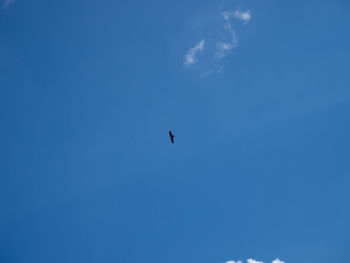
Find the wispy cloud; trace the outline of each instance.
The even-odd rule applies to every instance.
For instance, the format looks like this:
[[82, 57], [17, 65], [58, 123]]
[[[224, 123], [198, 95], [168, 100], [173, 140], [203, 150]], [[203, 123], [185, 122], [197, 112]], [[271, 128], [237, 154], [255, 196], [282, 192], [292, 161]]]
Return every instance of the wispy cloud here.
[[211, 68], [210, 70], [203, 72], [200, 74], [200, 77], [205, 77], [210, 75], [214, 72], [213, 71]]
[[1, 7], [4, 9], [10, 6], [11, 5], [16, 1], [14, 0], [2, 0], [1, 3]]
[[247, 259], [247, 262], [250, 263], [263, 263], [265, 262], [255, 260], [253, 259]]
[[202, 40], [196, 44], [193, 48], [189, 49], [184, 58], [184, 64], [188, 66], [196, 63], [197, 61], [197, 56], [196, 56], [198, 52], [200, 52], [204, 50], [205, 41], [204, 39]]
[[216, 56], [221, 59], [222, 58], [226, 57], [231, 51], [234, 46], [231, 43], [227, 42], [222, 42], [218, 41], [217, 44]]
[[241, 20], [242, 21], [246, 24], [247, 23], [251, 20], [251, 14], [249, 10], [245, 11], [236, 10], [233, 14], [233, 16], [237, 19]]
[[251, 17], [251, 12], [248, 10], [245, 11], [239, 10], [238, 9], [234, 11], [225, 11], [221, 13], [225, 20], [227, 21], [231, 19], [232, 17], [237, 19], [245, 23], [246, 24], [250, 21], [252, 16]]
[[[246, 24], [250, 21], [252, 16], [250, 10], [242, 9], [224, 10], [220, 7], [221, 11], [215, 17], [216, 21], [212, 21], [217, 24], [213, 28], [209, 24], [210, 31], [206, 27], [202, 34], [202, 40], [188, 50], [184, 57], [184, 65], [188, 68], [193, 65], [198, 63], [196, 69], [200, 70], [200, 77], [208, 76], [222, 71], [223, 67], [221, 64], [223, 59], [227, 57], [231, 54], [233, 49], [237, 47], [239, 38], [237, 36], [234, 26], [238, 24], [233, 22], [236, 21], [242, 22]], [[243, 263], [241, 262], [227, 262], [230, 263]], [[262, 263], [260, 262], [247, 262], [250, 263]], [[275, 263], [285, 263], [283, 262], [272, 262]], [[207, 30], [209, 32], [203, 33]]]
[[[264, 263], [263, 261], [259, 261], [252, 259], [247, 259], [247, 263]], [[286, 262], [282, 261], [281, 260], [277, 258], [278, 259], [273, 260], [272, 263], [284, 263]], [[224, 262], [226, 263], [242, 263], [242, 261], [238, 261], [229, 260], [229, 261]]]
[[225, 24], [224, 27], [230, 35], [231, 39], [229, 42], [217, 41], [216, 46], [216, 54], [217, 58], [223, 58], [230, 54], [231, 50], [236, 47], [238, 43], [238, 39], [236, 34], [234, 30], [233, 31], [232, 26], [229, 22]]
[[[212, 68], [208, 70], [201, 73], [200, 76], [201, 77], [206, 77], [210, 75], [215, 73], [219, 73], [223, 71], [223, 66], [219, 65], [220, 66], [215, 66]], [[232, 261], [228, 261], [228, 263], [243, 263], [239, 261], [236, 262]]]
[[232, 16], [232, 13], [229, 11], [224, 11], [221, 13], [224, 18], [224, 19], [228, 21]]

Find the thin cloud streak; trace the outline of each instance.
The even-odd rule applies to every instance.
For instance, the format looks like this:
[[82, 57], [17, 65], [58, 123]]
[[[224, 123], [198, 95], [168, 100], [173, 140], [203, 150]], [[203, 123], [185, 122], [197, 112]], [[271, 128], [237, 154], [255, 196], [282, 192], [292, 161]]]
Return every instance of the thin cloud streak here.
[[197, 56], [196, 58], [197, 53], [198, 53], [204, 50], [205, 41], [204, 39], [199, 42], [192, 48], [186, 53], [184, 60], [184, 64], [188, 66], [196, 63], [197, 61]]
[[225, 57], [230, 53], [234, 46], [231, 43], [227, 42], [217, 42], [217, 49], [216, 54], [217, 58], [221, 59]]
[[200, 75], [200, 77], [205, 77], [210, 75], [214, 72], [213, 71], [212, 69], [209, 70], [205, 72], [202, 72]]
[[227, 30], [231, 37], [231, 41], [229, 42], [217, 41], [216, 48], [216, 57], [220, 59], [224, 58], [225, 57], [230, 54], [230, 53], [233, 48], [237, 47], [238, 41], [238, 40], [237, 36], [235, 32], [232, 28], [232, 26], [229, 22], [224, 25], [224, 28]]
[[15, 0], [2, 0], [2, 4], [1, 5], [2, 9], [6, 9], [7, 8], [11, 5], [14, 4]]
[[[247, 263], [264, 263], [263, 261], [259, 261], [252, 259], [247, 259]], [[278, 259], [273, 260], [272, 263], [285, 263], [285, 262], [277, 258]], [[238, 261], [231, 260], [227, 261], [224, 263], [242, 263], [242, 261]]]

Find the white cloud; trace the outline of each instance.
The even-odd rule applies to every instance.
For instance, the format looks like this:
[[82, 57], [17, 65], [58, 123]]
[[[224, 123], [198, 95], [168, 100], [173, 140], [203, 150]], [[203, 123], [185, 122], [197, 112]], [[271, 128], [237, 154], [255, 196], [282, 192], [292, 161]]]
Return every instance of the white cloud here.
[[233, 47], [233, 45], [231, 43], [227, 42], [217, 42], [217, 46], [216, 55], [218, 58], [223, 58], [227, 56], [231, 51]]
[[231, 18], [232, 14], [232, 13], [228, 11], [225, 11], [221, 13], [225, 20], [229, 20]]
[[185, 56], [184, 61], [185, 59], [184, 64], [187, 65], [191, 65], [196, 63], [197, 59], [196, 57], [197, 53], [204, 50], [205, 41], [204, 39], [202, 40], [196, 44], [193, 48], [189, 49]]
[[245, 11], [236, 10], [233, 14], [233, 16], [237, 19], [242, 21], [246, 24], [250, 21], [251, 17], [251, 14], [249, 10]]
[[1, 5], [2, 8], [4, 9], [8, 7], [14, 3], [16, 1], [14, 0], [2, 0]]
[[229, 33], [231, 37], [231, 42], [234, 47], [236, 47], [238, 42], [238, 39], [235, 32], [232, 28], [232, 25], [229, 23], [228, 23], [224, 25], [224, 27]]
[[226, 23], [224, 26], [224, 27], [228, 32], [230, 34], [231, 40], [228, 42], [221, 41], [217, 41], [216, 48], [216, 54], [217, 58], [223, 58], [230, 54], [231, 50], [236, 47], [238, 43], [238, 39], [235, 32], [232, 28], [232, 26], [230, 23]]
[[[247, 263], [264, 263], [263, 261], [259, 261], [252, 259], [247, 259]], [[278, 259], [273, 260], [272, 263], [285, 263], [285, 262], [277, 258]], [[238, 261], [229, 260], [229, 261], [224, 262], [226, 263], [242, 263], [242, 261]]]
[[238, 10], [232, 11], [225, 11], [221, 13], [224, 18], [226, 21], [230, 20], [231, 17], [233, 17], [244, 22], [244, 24], [247, 24], [251, 19], [251, 12], [249, 10], [243, 11], [236, 9]]
[[200, 77], [205, 77], [210, 75], [214, 72], [213, 71], [211, 68], [210, 70], [203, 72], [200, 74]]
[[[233, 25], [234, 20], [238, 20], [246, 24], [251, 20], [252, 16], [250, 10], [242, 9], [238, 9], [226, 10], [222, 10], [216, 18], [218, 23], [216, 24], [222, 26], [213, 28], [209, 27], [211, 30], [206, 33], [198, 43], [188, 50], [184, 57], [184, 66], [189, 67], [198, 63], [198, 68], [200, 71], [200, 78], [221, 72], [223, 67], [221, 65], [222, 60], [231, 54], [233, 49], [237, 47], [239, 40]], [[249, 262], [250, 263], [264, 263], [262, 262], [254, 261]], [[227, 262], [225, 263], [241, 263], [243, 262]], [[285, 263], [283, 262], [272, 262], [275, 263]]]
[[247, 259], [247, 262], [250, 263], [265, 263], [261, 261], [257, 261], [253, 259]]

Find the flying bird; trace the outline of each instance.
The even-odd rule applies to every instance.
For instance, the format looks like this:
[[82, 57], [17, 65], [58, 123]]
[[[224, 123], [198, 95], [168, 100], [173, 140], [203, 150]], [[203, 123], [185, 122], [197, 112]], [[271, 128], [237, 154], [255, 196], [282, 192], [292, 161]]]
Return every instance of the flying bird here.
[[169, 134], [171, 141], [171, 143], [174, 143], [174, 136], [171, 131], [172, 130], [169, 130]]

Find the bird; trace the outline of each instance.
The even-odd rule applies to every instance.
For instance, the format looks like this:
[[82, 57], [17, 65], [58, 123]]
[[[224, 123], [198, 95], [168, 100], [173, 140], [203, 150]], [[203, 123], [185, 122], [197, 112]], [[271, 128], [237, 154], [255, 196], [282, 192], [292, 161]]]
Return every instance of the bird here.
[[176, 137], [172, 134], [171, 130], [169, 130], [169, 134], [171, 141], [171, 143], [174, 143], [174, 137]]

